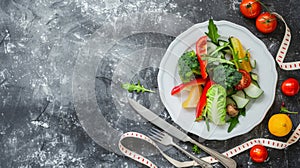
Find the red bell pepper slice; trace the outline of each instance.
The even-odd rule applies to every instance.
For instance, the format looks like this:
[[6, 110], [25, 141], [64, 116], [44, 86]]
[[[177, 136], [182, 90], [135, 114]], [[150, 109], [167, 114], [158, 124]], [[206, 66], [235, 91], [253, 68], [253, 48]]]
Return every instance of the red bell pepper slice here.
[[208, 75], [206, 71], [206, 69], [207, 61], [201, 59], [201, 56], [205, 54], [207, 54], [207, 38], [209, 37], [205, 36], [201, 36], [203, 37], [200, 37], [196, 43], [196, 52], [198, 60], [200, 65], [200, 69], [201, 75], [203, 79], [206, 79]]
[[198, 78], [196, 79], [195, 79], [189, 82], [185, 83], [183, 83], [174, 87], [171, 91], [171, 95], [173, 95], [177, 94], [183, 90], [185, 88], [189, 86], [204, 84], [206, 83], [206, 79]]
[[196, 121], [202, 120], [202, 116], [201, 118], [205, 105], [206, 107], [207, 99], [206, 95], [208, 90], [208, 89], [215, 83], [211, 80], [209, 80], [205, 85], [203, 89], [202, 93], [196, 108]]

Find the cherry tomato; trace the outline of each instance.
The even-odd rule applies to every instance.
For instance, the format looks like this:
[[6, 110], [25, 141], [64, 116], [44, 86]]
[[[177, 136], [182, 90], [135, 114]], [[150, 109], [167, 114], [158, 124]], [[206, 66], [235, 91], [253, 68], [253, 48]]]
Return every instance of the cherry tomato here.
[[256, 18], [261, 12], [261, 4], [257, 1], [259, 0], [242, 0], [242, 1], [240, 5], [240, 11], [245, 17], [249, 18], [253, 19], [251, 18]]
[[282, 92], [287, 96], [292, 96], [296, 95], [299, 91], [299, 83], [296, 79], [292, 78], [289, 78], [287, 79], [282, 83], [281, 88]]
[[257, 17], [256, 22], [256, 28], [261, 32], [266, 34], [269, 33], [273, 32], [275, 30], [277, 26], [277, 19], [275, 15], [268, 12], [265, 12], [261, 14]]
[[247, 71], [240, 69], [239, 71], [242, 75], [242, 79], [240, 81], [235, 87], [237, 90], [241, 90], [248, 87], [251, 83], [252, 80], [250, 75]]
[[264, 146], [260, 145], [254, 145], [250, 150], [250, 156], [253, 161], [256, 162], [260, 163], [265, 161], [268, 157], [268, 153], [266, 148]]

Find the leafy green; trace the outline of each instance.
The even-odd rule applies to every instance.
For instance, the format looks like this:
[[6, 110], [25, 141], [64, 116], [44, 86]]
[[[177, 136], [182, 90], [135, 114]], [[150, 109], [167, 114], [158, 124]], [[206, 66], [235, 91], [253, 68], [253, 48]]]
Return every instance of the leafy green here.
[[239, 122], [239, 121], [238, 119], [240, 115], [245, 116], [246, 114], [246, 110], [245, 108], [241, 108], [240, 110], [239, 108], [239, 114], [237, 116], [233, 117], [232, 117], [225, 122], [229, 123], [230, 123], [230, 124], [227, 131], [228, 133], [232, 131], [236, 126]]
[[246, 108], [245, 107], [240, 109], [239, 110], [239, 115], [246, 116]]
[[224, 59], [222, 58], [218, 58], [209, 56], [205, 56], [205, 55], [200, 58], [203, 60], [207, 60], [208, 64], [216, 62], [228, 64], [233, 65], [235, 64], [229, 60]]
[[204, 117], [206, 126], [207, 126], [207, 130], [209, 131], [210, 129], [209, 120], [208, 119]]
[[122, 84], [122, 88], [123, 88], [130, 92], [136, 91], [138, 93], [143, 92], [141, 93], [148, 92], [154, 92], [154, 91], [147, 89], [142, 85], [141, 86], [140, 81], [138, 81], [138, 84], [132, 84], [128, 83]]
[[227, 122], [231, 123], [230, 124], [227, 131], [228, 133], [232, 131], [234, 127], [237, 127], [235, 126], [239, 123], [238, 116], [234, 116], [236, 117], [231, 117]]
[[242, 74], [235, 69], [235, 66], [227, 64], [220, 64], [212, 69], [212, 77], [213, 81], [214, 81], [219, 84], [226, 88], [227, 90], [233, 87], [239, 83], [239, 82], [242, 78]]
[[208, 90], [207, 95], [206, 93], [207, 99], [207, 103], [205, 109], [205, 114], [207, 115], [207, 119], [217, 125], [223, 125], [225, 124], [226, 112], [226, 89], [222, 86], [218, 84], [213, 84]]
[[179, 58], [178, 63], [179, 71], [179, 75], [181, 79], [182, 82], [185, 83], [190, 81], [198, 75], [201, 75], [200, 68], [200, 67], [196, 53], [193, 51], [190, 51], [186, 52]]
[[287, 107], [281, 106], [280, 111], [280, 112], [285, 113], [294, 114], [298, 114], [298, 112], [291, 111], [286, 108]]
[[213, 19], [209, 19], [208, 32], [209, 33], [205, 33], [212, 41], [213, 43], [218, 44], [218, 38], [221, 36], [218, 34], [218, 30], [216, 25], [214, 24]]
[[217, 47], [214, 51], [209, 54], [212, 56], [217, 55], [217, 53], [227, 48], [229, 48], [230, 43], [228, 42], [224, 42], [224, 44], [220, 46]]
[[196, 145], [194, 143], [192, 150], [195, 154], [200, 154], [201, 152], [200, 148]]

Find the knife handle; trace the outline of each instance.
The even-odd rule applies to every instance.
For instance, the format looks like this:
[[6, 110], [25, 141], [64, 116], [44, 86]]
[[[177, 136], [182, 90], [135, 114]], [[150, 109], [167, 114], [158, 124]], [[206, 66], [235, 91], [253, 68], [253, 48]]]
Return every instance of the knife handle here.
[[236, 162], [233, 159], [226, 156], [220, 153], [205, 146], [199, 143], [191, 138], [190, 137], [189, 142], [190, 142], [196, 145], [204, 151], [221, 162], [226, 168], [236, 168], [237, 166]]

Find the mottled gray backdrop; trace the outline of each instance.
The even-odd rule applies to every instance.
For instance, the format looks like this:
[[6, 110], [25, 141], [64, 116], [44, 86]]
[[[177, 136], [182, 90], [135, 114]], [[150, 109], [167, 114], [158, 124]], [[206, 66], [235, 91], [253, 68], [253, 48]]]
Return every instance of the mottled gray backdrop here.
[[[284, 32], [284, 26], [280, 21], [276, 32], [266, 35], [259, 33], [255, 28], [254, 20], [245, 19], [239, 12], [239, 0], [187, 0], [181, 1], [147, 0], [1, 0], [0, 5], [0, 162], [0, 168], [19, 167], [30, 168], [49, 167], [143, 167], [143, 166], [121, 155], [116, 146], [121, 133], [132, 130], [146, 133], [151, 128], [151, 124], [137, 116], [126, 103], [126, 96], [137, 98], [143, 104], [157, 113], [162, 117], [171, 122], [170, 118], [159, 99], [158, 93], [154, 94], [130, 94], [120, 88], [120, 84], [127, 82], [135, 82], [139, 80], [147, 87], [157, 91], [156, 77], [160, 60], [168, 46], [176, 36], [195, 23], [203, 22], [211, 18], [218, 20], [227, 20], [245, 26], [265, 42], [272, 55], [276, 54]], [[295, 111], [299, 110], [299, 97], [285, 97], [277, 87], [275, 102], [263, 122], [248, 134], [233, 138], [227, 141], [205, 141], [205, 144], [220, 151], [224, 151], [252, 138], [263, 137], [286, 141], [287, 138], [276, 138], [269, 134], [267, 128], [267, 122], [271, 115], [278, 112], [281, 102], [285, 102], [288, 108]], [[292, 42], [286, 60], [291, 61], [299, 60], [300, 31], [300, 1], [292, 0], [264, 0], [265, 4], [272, 10], [277, 12], [285, 18], [292, 31]], [[296, 167], [300, 164], [299, 153], [300, 147], [298, 143], [282, 151], [269, 149], [270, 158], [266, 163], [256, 164], [251, 161], [247, 151], [234, 158], [240, 167]], [[171, 165], [154, 151], [141, 151], [161, 167], [171, 167]], [[278, 87], [288, 77], [293, 77], [300, 80], [299, 71], [286, 72], [277, 68], [279, 75]], [[167, 148], [168, 153], [181, 161], [188, 159], [173, 148]], [[299, 115], [291, 115], [295, 127], [299, 122]], [[182, 144], [182, 146], [190, 150], [192, 144]], [[146, 143], [137, 146], [147, 147]], [[198, 156], [205, 156], [204, 152]], [[218, 163], [215, 167], [221, 167]]]

